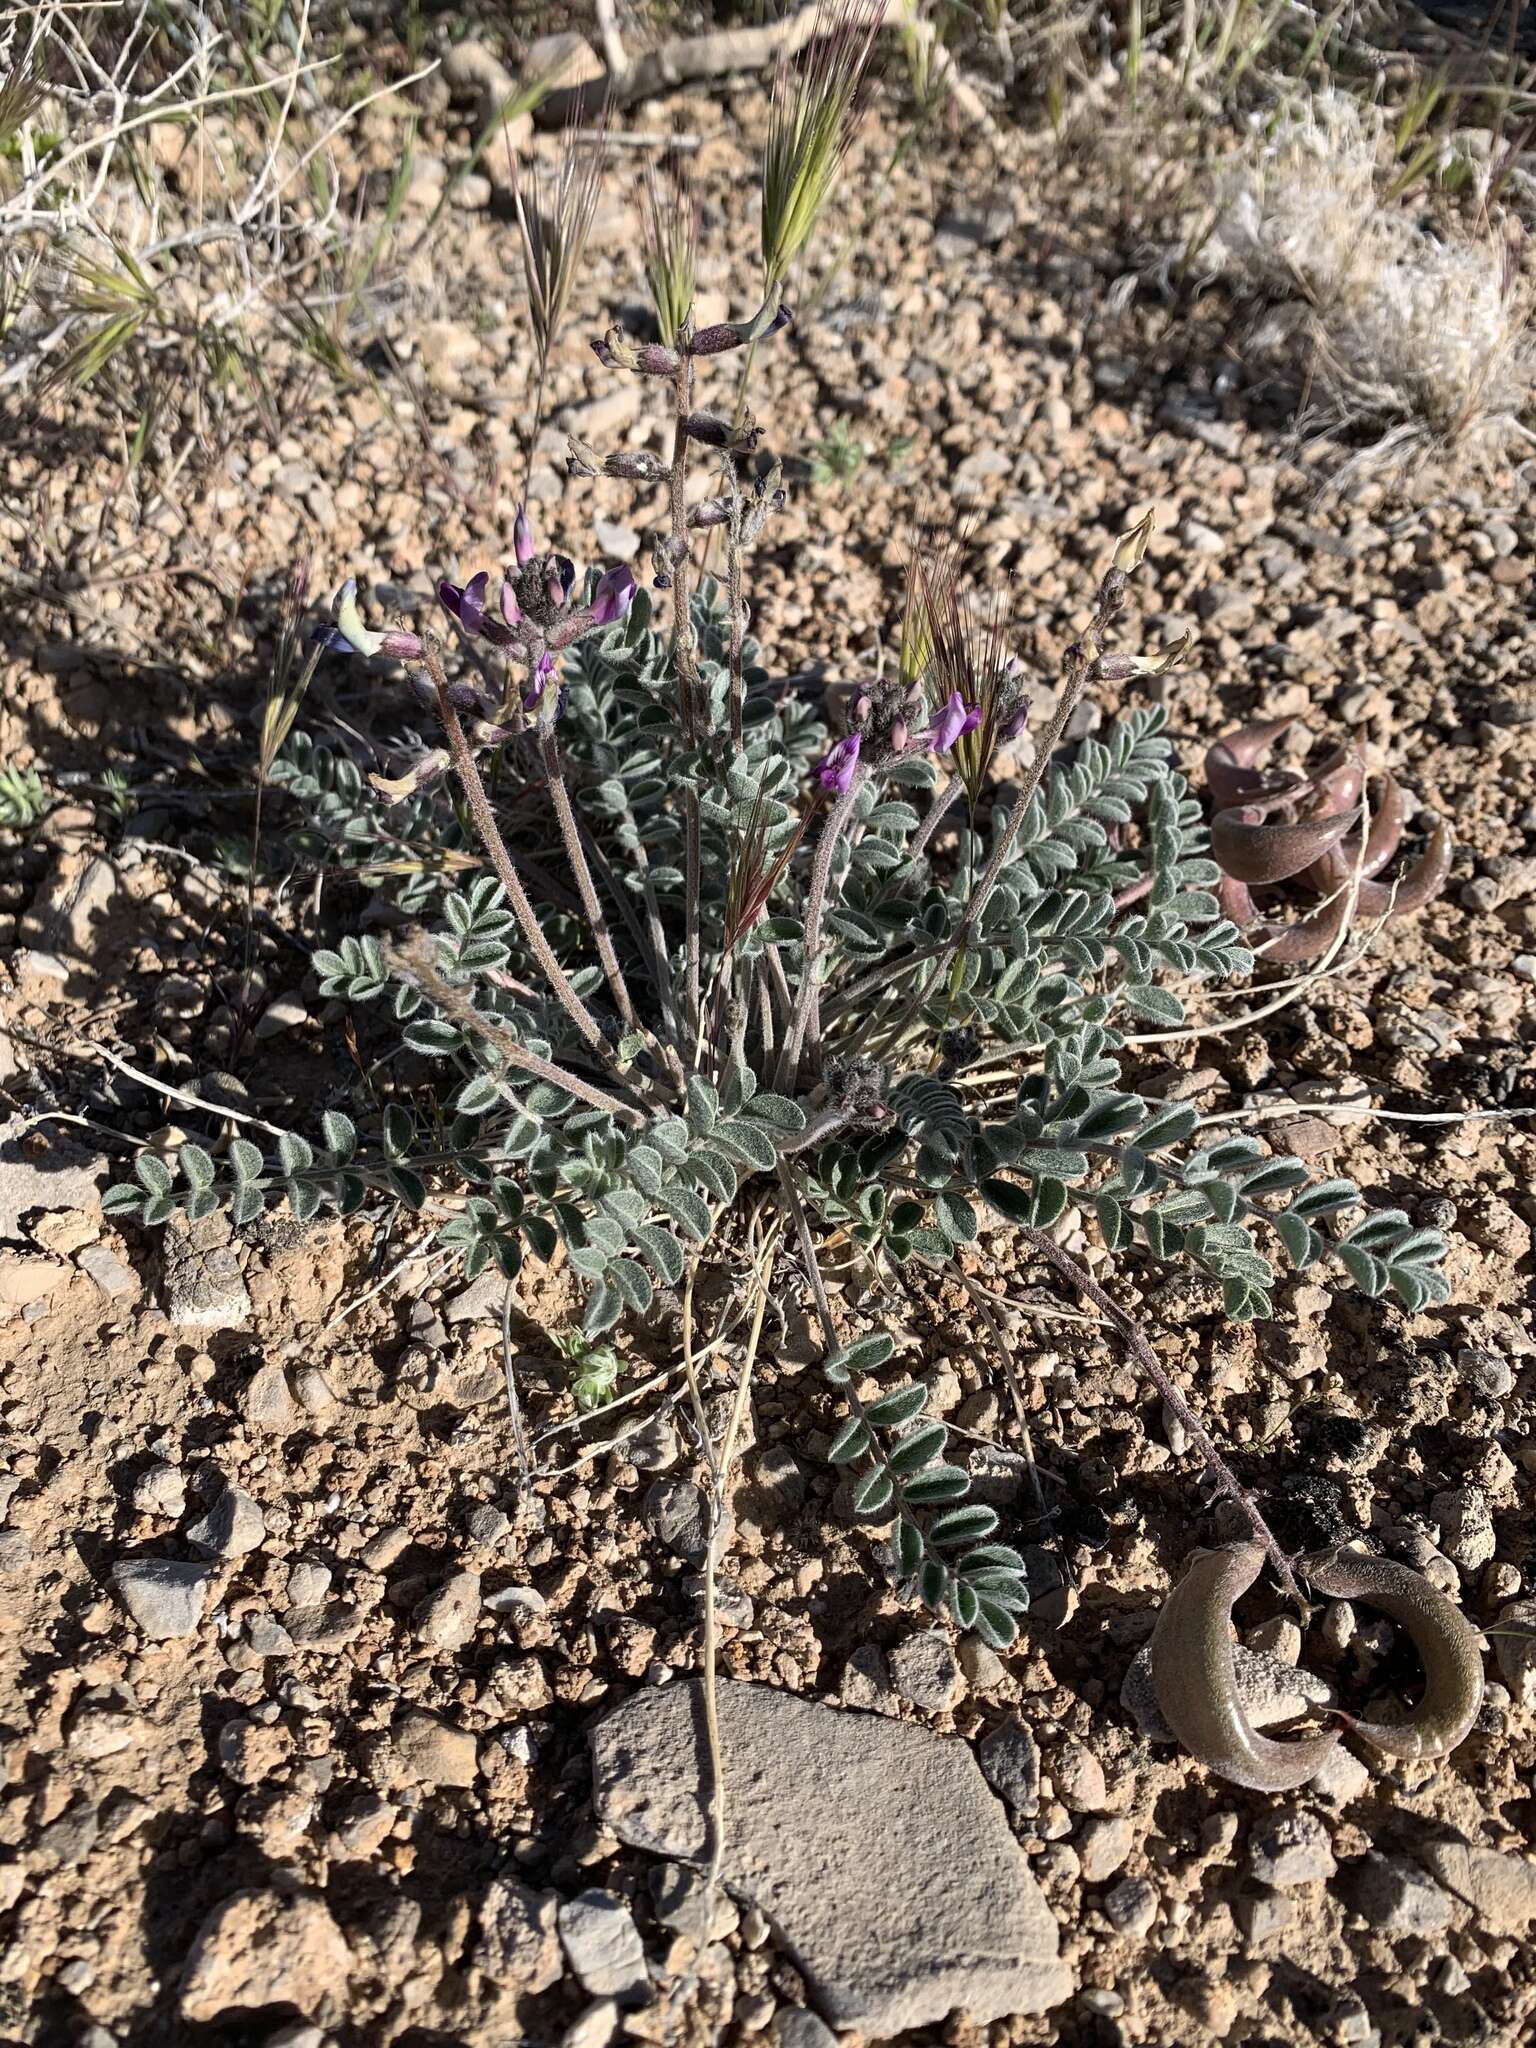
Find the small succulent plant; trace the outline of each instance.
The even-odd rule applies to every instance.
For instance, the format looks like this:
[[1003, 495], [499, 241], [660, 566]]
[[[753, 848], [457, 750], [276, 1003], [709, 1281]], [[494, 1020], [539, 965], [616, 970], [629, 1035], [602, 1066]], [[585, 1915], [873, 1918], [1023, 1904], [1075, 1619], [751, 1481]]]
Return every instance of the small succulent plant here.
[[[1392, 774], [1368, 780], [1363, 750], [1357, 740], [1332, 746], [1314, 768], [1290, 769], [1265, 766], [1274, 746], [1299, 723], [1294, 717], [1243, 725], [1214, 744], [1205, 756], [1205, 779], [1212, 803], [1211, 848], [1223, 874], [1217, 890], [1223, 911], [1271, 963], [1305, 964], [1336, 948], [1354, 919], [1373, 921], [1397, 918], [1422, 908], [1440, 892], [1449, 871], [1454, 842], [1447, 822], [1437, 821], [1424, 852], [1395, 883], [1379, 879], [1398, 853], [1407, 823], [1404, 793]], [[1275, 922], [1269, 907], [1290, 904], [1301, 913], [1289, 922]]]

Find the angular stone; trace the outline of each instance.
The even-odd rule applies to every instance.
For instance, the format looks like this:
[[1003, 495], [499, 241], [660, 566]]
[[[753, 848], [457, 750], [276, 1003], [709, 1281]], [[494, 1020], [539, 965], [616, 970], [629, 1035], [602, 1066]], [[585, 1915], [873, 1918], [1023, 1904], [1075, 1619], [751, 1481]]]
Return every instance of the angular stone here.
[[182, 1226], [174, 1222], [167, 1225], [163, 1245], [166, 1313], [173, 1325], [213, 1330], [229, 1330], [243, 1327], [251, 1315], [251, 1303], [237, 1258], [228, 1246], [197, 1249]]
[[250, 1890], [235, 1893], [213, 1909], [200, 1927], [182, 1979], [181, 2013], [188, 2022], [210, 2022], [279, 2007], [295, 2008], [307, 2017], [338, 2012], [344, 2000], [352, 1960], [350, 1950], [325, 1905], [316, 1897]]
[[152, 1640], [170, 1640], [193, 1635], [201, 1624], [208, 1588], [215, 1571], [211, 1565], [148, 1557], [122, 1560], [113, 1567], [113, 1581], [119, 1595], [136, 1625]]
[[572, 1970], [586, 1991], [596, 1997], [612, 1998], [625, 2005], [643, 2004], [650, 1986], [642, 1942], [628, 1905], [617, 1894], [595, 1887], [561, 1903], [558, 1910], [559, 1936]]
[[925, 1711], [943, 1713], [953, 1708], [963, 1689], [955, 1656], [947, 1637], [931, 1632], [924, 1632], [910, 1637], [891, 1652], [888, 1660], [891, 1680], [896, 1690], [914, 1705]]
[[479, 1968], [500, 1990], [522, 1996], [542, 1993], [561, 1978], [563, 1967], [557, 1929], [558, 1894], [532, 1890], [515, 1880], [502, 1877], [492, 1881], [479, 1907], [480, 1940], [474, 1957]]
[[121, 1298], [137, 1293], [140, 1287], [138, 1278], [119, 1256], [106, 1245], [94, 1244], [77, 1251], [74, 1262], [95, 1284], [101, 1293], [110, 1299]]
[[396, 1717], [391, 1730], [395, 1749], [409, 1777], [419, 1784], [466, 1787], [474, 1783], [477, 1765], [476, 1737], [424, 1710], [408, 1709]]
[[[852, 1713], [759, 1686], [726, 1680], [719, 1688], [720, 1735], [731, 1806], [723, 1876], [733, 1893], [760, 1908], [832, 2025], [882, 2037], [937, 2022], [962, 2007], [975, 2023], [1045, 2010], [1071, 1995], [1072, 1976], [1058, 1955], [1058, 1931], [1003, 1815], [965, 1744], [914, 1725]], [[698, 1861], [708, 1850], [703, 1787], [709, 1779], [701, 1697], [694, 1685], [671, 1685], [637, 1694], [592, 1732], [597, 1816], [629, 1844], [675, 1860]]]
[[1375, 1931], [1393, 1939], [1411, 1935], [1429, 1936], [1441, 1933], [1449, 1926], [1454, 1908], [1446, 1891], [1414, 1863], [1403, 1857], [1371, 1851], [1347, 1873], [1346, 1893], [1350, 1902]]
[[1329, 1881], [1334, 1876], [1336, 1864], [1328, 1828], [1320, 1816], [1306, 1808], [1292, 1808], [1276, 1813], [1254, 1832], [1249, 1842], [1248, 1857], [1251, 1876], [1275, 1890], [1289, 1890], [1309, 1884]]
[[1426, 1843], [1415, 1852], [1441, 1885], [1472, 1908], [1480, 1927], [1488, 1933], [1504, 1936], [1522, 1935], [1536, 1915], [1536, 1862], [1505, 1852], [1475, 1847], [1461, 1840]]
[[704, 1561], [709, 1539], [709, 1512], [706, 1497], [700, 1487], [687, 1479], [659, 1479], [648, 1489], [644, 1503], [645, 1519], [652, 1531], [665, 1546], [689, 1563], [701, 1565]]
[[986, 1778], [996, 1792], [1022, 1817], [1032, 1817], [1039, 1809], [1040, 1756], [1032, 1731], [1015, 1717], [1010, 1717], [977, 1746], [977, 1759]]
[[478, 1573], [466, 1571], [454, 1574], [415, 1609], [414, 1626], [418, 1641], [428, 1648], [451, 1651], [463, 1648], [473, 1635], [481, 1607], [481, 1579]]
[[88, 1153], [55, 1133], [36, 1127], [20, 1113], [0, 1123], [0, 1240], [19, 1241], [26, 1236], [25, 1219], [35, 1213], [77, 1209], [96, 1216], [101, 1208], [99, 1186], [109, 1167], [104, 1155]]
[[187, 1541], [211, 1557], [230, 1559], [245, 1555], [259, 1548], [267, 1533], [262, 1510], [252, 1496], [237, 1486], [226, 1485], [205, 1514], [186, 1531]]

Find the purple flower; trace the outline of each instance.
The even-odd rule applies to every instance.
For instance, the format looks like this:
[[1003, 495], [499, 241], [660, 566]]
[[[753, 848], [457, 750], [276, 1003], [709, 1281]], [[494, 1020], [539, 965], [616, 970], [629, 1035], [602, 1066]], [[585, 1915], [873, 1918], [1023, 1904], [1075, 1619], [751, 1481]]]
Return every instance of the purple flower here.
[[816, 779], [828, 794], [845, 795], [853, 785], [861, 747], [861, 736], [855, 733], [838, 742], [815, 771]]
[[952, 690], [946, 702], [938, 709], [924, 737], [929, 750], [938, 753], [946, 752], [979, 724], [981, 715], [979, 706], [967, 706], [958, 690]]
[[536, 550], [532, 527], [524, 508], [520, 506], [515, 517], [513, 533], [514, 549], [517, 562], [521, 566], [531, 560]]
[[485, 613], [485, 603], [489, 582], [488, 572], [482, 571], [474, 575], [464, 587], [460, 599], [457, 616], [465, 631], [473, 636], [480, 632]]
[[556, 674], [556, 665], [553, 655], [547, 651], [541, 655], [523, 700], [524, 708], [530, 712], [537, 710], [542, 700], [547, 682]]
[[636, 590], [635, 579], [629, 567], [621, 565], [607, 570], [598, 583], [592, 607], [593, 624], [603, 626], [610, 625], [626, 614]]
[[503, 619], [508, 627], [514, 627], [521, 622], [521, 612], [512, 588], [511, 578], [503, 578], [500, 591], [500, 607]]

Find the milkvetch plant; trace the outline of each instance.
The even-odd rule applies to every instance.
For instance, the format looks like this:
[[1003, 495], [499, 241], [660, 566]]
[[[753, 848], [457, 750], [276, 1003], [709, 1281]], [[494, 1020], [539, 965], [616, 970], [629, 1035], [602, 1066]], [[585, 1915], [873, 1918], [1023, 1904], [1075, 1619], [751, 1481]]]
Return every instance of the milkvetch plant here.
[[[856, 684], [839, 728], [763, 667], [744, 596], [751, 551], [784, 501], [779, 465], [755, 456], [756, 424], [703, 409], [695, 385], [717, 357], [757, 343], [788, 317], [780, 304], [769, 321], [695, 328], [689, 307], [664, 342], [608, 331], [599, 358], [665, 393], [673, 424], [670, 456], [572, 446], [572, 475], [620, 477], [667, 499], [647, 581], [668, 598], [665, 618], [627, 567], [579, 571], [518, 516], [508, 559], [440, 582], [434, 616], [372, 622], [353, 584], [342, 585], [325, 646], [400, 676], [400, 773], [367, 776], [295, 731], [271, 780], [304, 799], [308, 822], [410, 911], [410, 936], [351, 931], [313, 957], [321, 994], [348, 1006], [370, 1060], [306, 1126], [267, 1144], [194, 1139], [168, 1160], [146, 1151], [111, 1205], [154, 1224], [227, 1206], [241, 1225], [284, 1198], [299, 1218], [391, 1202], [430, 1219], [471, 1278], [563, 1252], [583, 1291], [585, 1343], [667, 1306], [692, 1266], [730, 1256], [766, 1203], [778, 1211], [780, 1286], [808, 1285], [826, 1343], [825, 1376], [845, 1411], [830, 1456], [850, 1469], [854, 1512], [890, 1529], [897, 1577], [931, 1608], [1005, 1646], [1027, 1601], [1022, 1562], [970, 1485], [920, 1385], [888, 1380], [895, 1335], [840, 1326], [825, 1268], [838, 1261], [845, 1312], [881, 1320], [912, 1265], [959, 1272], [984, 1223], [1005, 1226], [1124, 1335], [1274, 1553], [1272, 1538], [1156, 1358], [1100, 1282], [1060, 1245], [1070, 1207], [1116, 1262], [1182, 1265], [1233, 1320], [1273, 1314], [1277, 1253], [1299, 1268], [1336, 1260], [1359, 1286], [1417, 1309], [1445, 1298], [1441, 1239], [1393, 1209], [1361, 1210], [1359, 1190], [1149, 1095], [1139, 1083], [1137, 1030], [1178, 1028], [1191, 985], [1246, 975], [1252, 957], [1219, 906], [1207, 832], [1155, 706], [1133, 709], [1099, 736], [1064, 744], [1073, 711], [1100, 684], [1173, 668], [1183, 642], [1145, 656], [1120, 650], [1116, 633], [1150, 523], [1118, 540], [1051, 693], [1012, 656], [1001, 613], [967, 605], [959, 550], [916, 541], [894, 669]], [[1000, 783], [997, 758], [1034, 709], [1039, 736], [1029, 768]], [[725, 535], [724, 583], [697, 575], [699, 535]], [[430, 743], [402, 722], [425, 711], [438, 728]], [[705, 497], [688, 488], [699, 461], [714, 472]], [[588, 1406], [612, 1383], [588, 1371]]]

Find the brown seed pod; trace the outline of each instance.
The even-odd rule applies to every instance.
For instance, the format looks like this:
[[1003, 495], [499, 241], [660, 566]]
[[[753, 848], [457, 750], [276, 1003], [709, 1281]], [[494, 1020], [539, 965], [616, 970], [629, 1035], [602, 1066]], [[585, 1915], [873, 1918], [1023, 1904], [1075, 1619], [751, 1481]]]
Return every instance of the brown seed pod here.
[[[1289, 718], [1256, 722], [1227, 734], [1207, 751], [1204, 772], [1213, 803], [1211, 853], [1223, 872], [1218, 894], [1223, 911], [1275, 964], [1306, 964], [1333, 948], [1353, 914], [1373, 922], [1402, 916], [1422, 908], [1440, 892], [1448, 875], [1454, 844], [1448, 824], [1438, 822], [1422, 855], [1394, 884], [1376, 879], [1395, 857], [1406, 829], [1406, 805], [1402, 789], [1389, 773], [1368, 789], [1364, 751], [1357, 740], [1335, 747], [1314, 769], [1297, 772], [1265, 766], [1273, 745], [1298, 723]], [[1288, 921], [1275, 921], [1253, 891], [1272, 892], [1300, 913]], [[1362, 847], [1361, 808], [1368, 793], [1371, 812]]]

